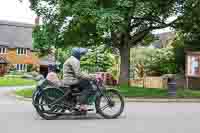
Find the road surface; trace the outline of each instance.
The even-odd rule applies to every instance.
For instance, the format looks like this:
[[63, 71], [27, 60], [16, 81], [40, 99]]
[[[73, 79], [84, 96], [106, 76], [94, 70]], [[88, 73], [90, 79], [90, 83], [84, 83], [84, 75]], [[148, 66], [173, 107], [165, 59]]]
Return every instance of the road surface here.
[[102, 119], [98, 116], [94, 114], [90, 114], [86, 117], [72, 117], [66, 116], [56, 120], [49, 121], [41, 119], [36, 113], [30, 102], [19, 101], [12, 97], [7, 96], [6, 94], [9, 89], [5, 88], [0, 88], [0, 132], [3, 133], [80, 133], [129, 133], [127, 132], [134, 133], [200, 133], [200, 103], [127, 103], [124, 114], [118, 119], [108, 120]]

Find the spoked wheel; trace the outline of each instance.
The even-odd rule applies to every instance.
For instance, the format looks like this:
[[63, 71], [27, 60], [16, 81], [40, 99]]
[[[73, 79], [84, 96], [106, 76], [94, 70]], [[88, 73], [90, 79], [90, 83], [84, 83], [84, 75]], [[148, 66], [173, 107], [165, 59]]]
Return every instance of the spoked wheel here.
[[110, 89], [111, 90], [105, 90], [103, 95], [102, 95], [99, 97], [97, 97], [95, 106], [96, 106], [97, 113], [98, 113], [104, 117], [104, 118], [108, 119], [112, 119], [116, 118], [120, 116], [124, 109], [124, 100], [122, 96], [120, 95], [118, 91]]
[[54, 113], [65, 112], [65, 109], [62, 107], [60, 106], [62, 105], [64, 101], [62, 100], [57, 100], [60, 98], [64, 95], [64, 92], [58, 89], [54, 88], [48, 88], [44, 90], [41, 94], [36, 97], [35, 102], [36, 106], [35, 106], [38, 113], [42, 118], [49, 120], [55, 119], [61, 115], [59, 114], [52, 114]]

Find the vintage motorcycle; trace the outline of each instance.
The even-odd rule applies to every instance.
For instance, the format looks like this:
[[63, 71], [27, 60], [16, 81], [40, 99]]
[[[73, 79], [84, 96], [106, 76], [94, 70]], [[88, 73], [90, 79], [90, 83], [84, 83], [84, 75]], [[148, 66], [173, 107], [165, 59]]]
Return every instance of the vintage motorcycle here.
[[70, 87], [62, 86], [57, 86], [45, 79], [41, 79], [38, 83], [37, 87], [33, 94], [32, 98], [33, 104], [38, 114], [43, 118], [47, 120], [50, 120], [55, 119], [62, 115], [85, 115], [90, 111], [95, 111], [96, 109], [96, 113], [101, 115], [102, 116], [107, 119], [112, 119], [117, 118], [120, 116], [124, 109], [124, 100], [123, 98], [117, 90], [113, 89], [107, 89], [104, 85], [102, 80], [98, 79], [90, 81], [93, 87], [93, 90], [91, 90], [91, 94], [88, 98], [87, 101], [88, 101], [87, 105], [90, 105], [94, 107], [94, 109], [89, 109], [86, 111], [82, 112], [76, 107], [80, 105], [79, 104], [81, 93], [80, 89], [76, 86], [68, 86]]

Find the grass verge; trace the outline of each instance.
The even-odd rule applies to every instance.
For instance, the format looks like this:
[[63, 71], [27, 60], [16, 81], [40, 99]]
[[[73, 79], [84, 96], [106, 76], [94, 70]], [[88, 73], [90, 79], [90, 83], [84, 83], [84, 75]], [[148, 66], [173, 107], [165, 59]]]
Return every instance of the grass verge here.
[[34, 88], [33, 90], [33, 88], [29, 88], [25, 89], [19, 89], [15, 91], [15, 94], [19, 96], [21, 96], [27, 98], [31, 98], [33, 93]]
[[0, 77], [0, 86], [19, 86], [30, 85], [34, 85], [37, 83], [33, 80], [26, 79], [20, 78], [14, 78], [4, 77]]
[[[131, 87], [117, 87], [117, 88], [123, 96], [127, 97], [136, 98], [170, 98], [168, 94], [168, 90], [166, 89], [159, 89], [149, 88]], [[200, 98], [200, 90], [182, 89], [178, 89], [177, 92], [177, 96], [174, 98]], [[32, 98], [33, 88], [29, 88], [31, 89], [22, 89], [16, 90], [16, 95], [22, 96], [26, 98]]]
[[[126, 97], [143, 98], [169, 98], [168, 91], [167, 89], [150, 88], [134, 87], [126, 87], [120, 86], [122, 87], [117, 87], [117, 88], [121, 93], [122, 95]], [[200, 90], [186, 89], [179, 89], [181, 88], [177, 89], [177, 93], [176, 98], [200, 98]]]

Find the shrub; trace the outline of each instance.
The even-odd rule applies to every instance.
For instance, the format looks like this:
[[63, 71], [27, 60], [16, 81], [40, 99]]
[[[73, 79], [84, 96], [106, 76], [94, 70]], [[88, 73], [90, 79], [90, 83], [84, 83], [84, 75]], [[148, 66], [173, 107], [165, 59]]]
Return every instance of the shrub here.
[[164, 48], [162, 49], [156, 49], [154, 54], [152, 54], [152, 56], [148, 58], [148, 59], [145, 65], [147, 74], [150, 75], [157, 75], [159, 76], [165, 74], [172, 74], [177, 73], [177, 65], [175, 61], [175, 56], [172, 48]]
[[136, 50], [135, 54], [130, 55], [132, 56], [131, 65], [133, 66], [134, 70], [135, 77], [144, 77], [145, 75], [154, 76], [160, 76], [164, 74], [173, 74], [178, 72], [175, 55], [174, 50], [173, 48], [152, 49], [149, 48], [139, 48], [139, 50], [136, 49]]

